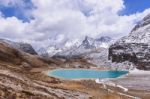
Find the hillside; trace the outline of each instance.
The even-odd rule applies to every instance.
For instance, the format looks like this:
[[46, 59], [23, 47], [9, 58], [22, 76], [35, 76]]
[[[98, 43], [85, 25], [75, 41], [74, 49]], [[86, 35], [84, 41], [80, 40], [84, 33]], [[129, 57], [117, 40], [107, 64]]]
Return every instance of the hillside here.
[[120, 62], [129, 61], [133, 63], [137, 66], [138, 69], [150, 70], [150, 15], [147, 15], [140, 23], [135, 26], [135, 27], [128, 36], [124, 37], [119, 40], [109, 48], [109, 59], [113, 61], [114, 62]]
[[14, 42], [9, 40], [4, 39], [0, 39], [1, 44], [2, 43], [6, 43], [10, 46], [14, 48], [22, 51], [33, 55], [37, 55], [37, 53], [31, 45], [27, 43], [18, 42]]
[[[41, 58], [37, 56], [32, 55], [21, 51], [11, 47], [9, 44], [5, 43], [0, 43], [0, 98], [12, 99], [17, 98], [22, 99], [28, 99], [32, 97], [32, 99], [54, 99], [62, 97], [71, 97], [70, 95], [81, 98], [84, 93], [83, 94], [79, 92], [75, 91], [71, 91], [63, 89], [60, 87], [55, 86], [55, 84], [57, 84], [61, 83], [61, 81], [57, 79], [49, 77], [43, 74], [42, 71], [47, 70], [49, 65], [52, 67], [58, 63], [55, 64], [54, 61], [48, 61]], [[86, 93], [85, 96], [86, 98]]]
[[[99, 90], [100, 86], [93, 81], [71, 81], [59, 79], [47, 76], [46, 74], [47, 72], [45, 71], [50, 70], [56, 68], [60, 68], [59, 66], [64, 65], [62, 64], [64, 63], [59, 60], [50, 58], [48, 59], [44, 59], [36, 55], [32, 55], [17, 49], [9, 45], [8, 43], [0, 42], [0, 99], [31, 99], [29, 98], [36, 99], [66, 99], [70, 98], [75, 99], [96, 99], [99, 97], [103, 97], [103, 99], [109, 99], [106, 97], [111, 97], [112, 99], [118, 97], [116, 98], [120, 97], [118, 95], [114, 95], [110, 92], [109, 94], [102, 90]], [[80, 61], [81, 64], [81, 60], [77, 60]], [[82, 62], [85, 64], [83, 60]]]

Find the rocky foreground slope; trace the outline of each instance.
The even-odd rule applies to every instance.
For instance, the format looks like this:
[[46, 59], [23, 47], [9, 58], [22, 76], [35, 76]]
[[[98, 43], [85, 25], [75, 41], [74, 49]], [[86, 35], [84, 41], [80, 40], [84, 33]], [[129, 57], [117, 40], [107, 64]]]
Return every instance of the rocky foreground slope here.
[[108, 93], [102, 89], [100, 85], [98, 85], [93, 81], [69, 81], [58, 79], [51, 77], [47, 76], [44, 71], [49, 70], [53, 68], [58, 68], [58, 67], [63, 65], [63, 62], [57, 61], [59, 60], [49, 59], [44, 59], [36, 55], [32, 55], [22, 51], [5, 42], [0, 42], [0, 99], [99, 99], [97, 98], [101, 97], [104, 99], [119, 99], [119, 96], [115, 94], [115, 95], [111, 93]]
[[[111, 90], [117, 90], [114, 92], [108, 92], [108, 90], [104, 88], [101, 84], [96, 84], [95, 81], [90, 80], [72, 81], [60, 79], [55, 78], [47, 76], [46, 71], [49, 70], [57, 68], [62, 68], [60, 67], [66, 64], [66, 63], [61, 60], [54, 59], [50, 58], [48, 59], [44, 59], [36, 55], [33, 55], [22, 51], [17, 48], [15, 48], [11, 45], [5, 42], [0, 42], [0, 99], [120, 99], [120, 96], [124, 98], [124, 99], [128, 99], [128, 96], [121, 95], [117, 93], [116, 92], [116, 91], [121, 92], [123, 91], [120, 89], [114, 89], [114, 87], [108, 86]], [[82, 66], [86, 66], [87, 62], [85, 60], [79, 59], [75, 59], [77, 60], [71, 60], [67, 63], [74, 64], [77, 64], [76, 61]], [[130, 94], [134, 96], [137, 94], [140, 98], [142, 93], [143, 96], [143, 92], [135, 90], [136, 89], [132, 90], [125, 94]], [[149, 99], [149, 95], [145, 95], [147, 96], [142, 99]], [[89, 67], [92, 64], [88, 64]], [[70, 64], [68, 68], [70, 68]], [[80, 68], [82, 67], [77, 67]]]
[[128, 36], [122, 38], [114, 44], [109, 48], [109, 59], [113, 61], [111, 62], [120, 62], [129, 61], [133, 63], [137, 66], [138, 69], [149, 70], [150, 70], [150, 14], [149, 14], [138, 24], [135, 27]]
[[58, 64], [57, 62], [56, 64], [51, 60], [47, 60], [40, 58], [40, 57], [29, 54], [22, 51], [14, 48], [7, 43], [1, 42], [0, 43], [0, 99], [45, 99], [57, 99], [64, 98], [68, 99], [68, 97], [73, 97], [80, 98], [84, 97], [88, 98], [89, 96], [88, 94], [77, 91], [66, 89], [60, 86], [61, 87], [56, 86], [56, 84], [62, 84], [62, 82], [60, 80], [46, 76], [47, 75], [42, 74], [42, 71], [48, 69], [48, 67], [50, 64], [52, 68], [52, 66]]

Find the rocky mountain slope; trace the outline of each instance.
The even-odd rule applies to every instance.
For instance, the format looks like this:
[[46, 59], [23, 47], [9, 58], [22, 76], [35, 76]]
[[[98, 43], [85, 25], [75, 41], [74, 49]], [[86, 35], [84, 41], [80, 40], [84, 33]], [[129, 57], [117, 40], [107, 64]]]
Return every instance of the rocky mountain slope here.
[[137, 66], [137, 68], [146, 70], [150, 70], [150, 14], [149, 14], [138, 24], [135, 27], [128, 36], [124, 37], [119, 40], [114, 44], [110, 46], [109, 51], [109, 59], [113, 61], [111, 62], [120, 62], [129, 61], [133, 63]]
[[[0, 99], [46, 99], [61, 99], [59, 98], [67, 99], [73, 97], [77, 99], [80, 99], [84, 97], [87, 98], [91, 96], [86, 93], [75, 90], [68, 89], [59, 85], [64, 84], [60, 80], [50, 77], [49, 78], [46, 74], [42, 73], [45, 69], [46, 70], [51, 67], [51, 68], [56, 65], [61, 65], [55, 61], [50, 60], [46, 60], [40, 57], [33, 55], [27, 53], [12, 47], [11, 45], [5, 42], [0, 42]], [[72, 84], [74, 83], [69, 83]]]
[[37, 55], [37, 53], [36, 52], [30, 44], [19, 42], [21, 43], [11, 41], [4, 39], [0, 39], [1, 44], [2, 43], [6, 43], [10, 45], [11, 47], [21, 50], [30, 54]]

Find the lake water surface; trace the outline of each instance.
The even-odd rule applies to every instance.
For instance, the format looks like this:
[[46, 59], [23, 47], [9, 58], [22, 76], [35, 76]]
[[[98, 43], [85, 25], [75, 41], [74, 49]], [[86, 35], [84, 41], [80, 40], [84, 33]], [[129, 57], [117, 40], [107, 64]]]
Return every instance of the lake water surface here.
[[104, 71], [98, 70], [82, 69], [55, 69], [57, 70], [53, 70], [48, 73], [48, 75], [54, 77], [58, 78], [71, 79], [89, 79], [104, 78], [116, 78], [120, 76], [124, 75], [128, 73], [128, 71]]

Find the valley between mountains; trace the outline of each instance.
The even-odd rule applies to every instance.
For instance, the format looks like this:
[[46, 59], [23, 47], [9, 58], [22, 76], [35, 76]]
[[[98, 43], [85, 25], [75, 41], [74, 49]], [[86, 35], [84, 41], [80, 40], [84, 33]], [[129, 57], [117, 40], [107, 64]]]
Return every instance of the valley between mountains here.
[[[30, 44], [15, 42], [4, 39], [0, 39], [0, 99], [134, 99], [150, 99], [150, 62], [150, 15], [148, 15], [138, 24], [135, 27], [128, 36], [124, 37], [119, 40], [115, 40], [110, 37], [106, 36], [95, 38], [93, 38], [86, 36], [83, 41], [78, 40], [74, 41], [65, 41], [61, 43], [53, 43], [48, 46], [44, 48], [34, 49]], [[110, 79], [106, 83], [106, 89], [101, 82], [101, 84], [96, 83], [95, 80], [90, 79], [86, 80], [66, 80], [48, 76], [47, 72], [54, 69], [58, 69], [61, 68], [70, 68], [85, 69], [108, 70], [126, 70], [130, 72], [128, 74], [118, 78]], [[122, 86], [128, 89], [128, 91], [124, 91], [122, 88], [114, 86], [114, 84]]]

